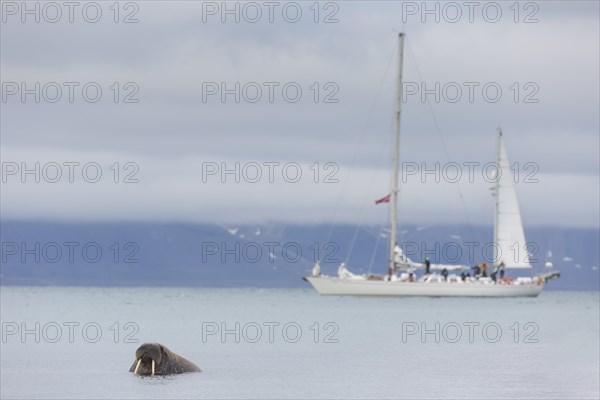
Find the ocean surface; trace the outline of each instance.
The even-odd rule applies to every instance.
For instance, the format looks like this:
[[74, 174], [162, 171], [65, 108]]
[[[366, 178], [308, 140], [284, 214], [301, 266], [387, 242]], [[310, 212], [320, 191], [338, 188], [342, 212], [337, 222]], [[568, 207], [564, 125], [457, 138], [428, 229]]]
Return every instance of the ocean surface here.
[[[310, 289], [266, 289], [27, 287], [1, 287], [1, 314], [2, 326], [0, 395], [4, 399], [78, 399], [245, 398], [417, 398], [478, 399], [482, 398], [595, 399], [600, 398], [599, 292], [543, 292], [538, 298], [502, 299], [393, 298], [321, 297]], [[144, 342], [160, 342], [200, 366], [202, 373], [163, 377], [138, 377], [128, 372], [137, 347]]]

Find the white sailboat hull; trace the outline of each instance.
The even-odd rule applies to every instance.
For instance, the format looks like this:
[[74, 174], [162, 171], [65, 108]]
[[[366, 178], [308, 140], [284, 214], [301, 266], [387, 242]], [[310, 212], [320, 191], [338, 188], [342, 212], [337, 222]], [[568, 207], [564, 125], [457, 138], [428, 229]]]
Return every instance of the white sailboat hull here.
[[321, 295], [383, 296], [428, 296], [435, 297], [439, 296], [472, 297], [537, 297], [544, 287], [543, 283], [511, 284], [504, 285], [500, 284], [472, 282], [468, 283], [428, 282], [407, 282], [354, 279], [341, 279], [337, 277], [317, 276], [309, 276], [305, 278], [317, 291]]

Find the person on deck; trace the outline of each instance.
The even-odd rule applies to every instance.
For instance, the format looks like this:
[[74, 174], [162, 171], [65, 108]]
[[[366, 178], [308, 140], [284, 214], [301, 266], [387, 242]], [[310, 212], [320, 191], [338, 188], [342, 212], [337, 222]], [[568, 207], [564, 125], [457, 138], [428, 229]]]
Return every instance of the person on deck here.
[[447, 281], [448, 273], [448, 271], [445, 267], [441, 272], [441, 274], [444, 278], [445, 281]]
[[499, 265], [499, 271], [500, 279], [503, 279], [505, 274], [505, 265], [503, 261], [501, 261]]
[[430, 261], [428, 257], [426, 257], [425, 260], [425, 273], [426, 275], [430, 274]]
[[482, 270], [482, 277], [486, 277], [488, 276], [487, 273], [489, 267], [487, 263], [483, 263], [481, 268]]

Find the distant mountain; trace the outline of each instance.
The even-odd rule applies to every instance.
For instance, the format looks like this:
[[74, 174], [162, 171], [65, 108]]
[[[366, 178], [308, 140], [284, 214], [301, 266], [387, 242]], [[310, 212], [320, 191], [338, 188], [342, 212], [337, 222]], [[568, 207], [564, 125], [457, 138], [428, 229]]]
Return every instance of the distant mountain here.
[[[323, 272], [334, 275], [340, 262], [345, 262], [350, 270], [358, 273], [373, 272], [384, 273], [386, 269], [387, 249], [387, 230], [376, 226], [324, 225], [292, 225], [276, 224], [256, 226], [220, 226], [216, 225], [149, 222], [69, 223], [2, 220], [0, 228], [0, 279], [2, 285], [83, 285], [106, 286], [190, 286], [213, 287], [309, 287], [300, 278], [309, 273], [315, 260], [320, 259]], [[561, 279], [549, 283], [548, 289], [567, 290], [599, 290], [600, 280], [599, 229], [540, 227], [526, 229], [526, 235], [532, 246], [535, 271], [542, 271], [551, 249], [554, 268], [561, 271]], [[400, 243], [409, 257], [420, 262], [427, 256], [434, 262], [470, 264], [486, 261], [484, 252], [491, 256], [492, 227], [456, 226], [405, 226], [401, 228]]]

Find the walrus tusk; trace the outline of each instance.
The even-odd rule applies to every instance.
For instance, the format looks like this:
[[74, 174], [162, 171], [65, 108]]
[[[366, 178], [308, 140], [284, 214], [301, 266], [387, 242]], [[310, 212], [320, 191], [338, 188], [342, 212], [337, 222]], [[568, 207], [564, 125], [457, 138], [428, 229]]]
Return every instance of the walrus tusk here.
[[156, 361], [152, 360], [152, 375], [155, 375], [155, 362]]
[[141, 363], [142, 360], [140, 358], [137, 363], [136, 367], [134, 371], [134, 374], [137, 374], [137, 372]]

